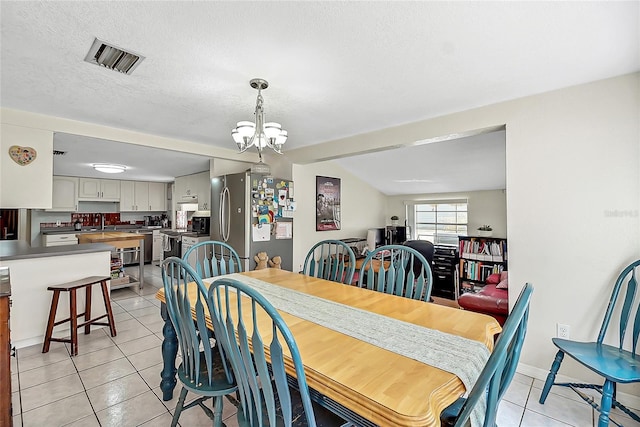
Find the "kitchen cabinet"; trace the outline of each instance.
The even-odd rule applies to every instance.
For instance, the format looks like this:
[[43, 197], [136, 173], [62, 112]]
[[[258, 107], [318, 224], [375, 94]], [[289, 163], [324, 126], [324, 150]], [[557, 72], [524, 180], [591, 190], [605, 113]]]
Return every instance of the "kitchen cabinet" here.
[[198, 210], [210, 210], [210, 195], [211, 189], [209, 171], [199, 173], [175, 178], [175, 194], [179, 201], [184, 196], [198, 196]]
[[131, 181], [121, 181], [120, 202], [120, 212], [137, 211], [166, 211], [166, 189], [164, 183]]
[[120, 191], [120, 211], [123, 212], [131, 211], [135, 211], [135, 190], [134, 181], [120, 181], [121, 190]]
[[149, 211], [166, 211], [167, 200], [166, 185], [165, 183], [155, 182], [149, 182]]
[[118, 180], [97, 179], [91, 178], [79, 178], [79, 191], [78, 196], [79, 200], [108, 201], [120, 202], [120, 181]]
[[13, 412], [12, 408], [11, 373], [11, 356], [12, 350], [10, 329], [11, 285], [8, 267], [0, 267], [0, 377], [3, 381], [0, 381], [0, 426], [11, 426]]
[[53, 178], [52, 208], [47, 211], [69, 212], [76, 212], [78, 209], [78, 194], [79, 178], [75, 177], [55, 176]]
[[73, 245], [78, 244], [78, 239], [76, 233], [63, 233], [59, 234], [42, 234], [42, 245], [45, 247], [57, 246], [68, 245]]

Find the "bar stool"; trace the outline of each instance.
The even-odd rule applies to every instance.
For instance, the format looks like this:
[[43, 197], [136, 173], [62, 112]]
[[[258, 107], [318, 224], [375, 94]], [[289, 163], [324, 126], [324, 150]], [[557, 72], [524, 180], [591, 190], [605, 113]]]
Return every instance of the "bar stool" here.
[[[109, 326], [112, 337], [116, 335], [115, 323], [111, 306], [107, 282], [111, 278], [107, 276], [91, 276], [74, 281], [48, 287], [47, 289], [54, 292], [42, 351], [44, 353], [48, 352], [51, 341], [71, 343], [71, 355], [74, 356], [78, 354], [78, 348], [77, 329], [84, 326], [85, 328], [85, 334], [90, 334], [90, 325], [98, 325]], [[100, 282], [104, 302], [107, 313], [91, 320], [91, 303], [92, 285]], [[55, 323], [56, 314], [60, 292], [69, 292], [70, 312], [70, 317]], [[52, 338], [53, 327], [67, 322], [71, 322], [71, 338]], [[85, 312], [77, 314], [76, 299], [76, 291], [82, 288], [86, 288], [86, 295]], [[78, 318], [84, 315], [84, 323], [78, 324]], [[97, 321], [106, 317], [108, 322], [99, 322]]]

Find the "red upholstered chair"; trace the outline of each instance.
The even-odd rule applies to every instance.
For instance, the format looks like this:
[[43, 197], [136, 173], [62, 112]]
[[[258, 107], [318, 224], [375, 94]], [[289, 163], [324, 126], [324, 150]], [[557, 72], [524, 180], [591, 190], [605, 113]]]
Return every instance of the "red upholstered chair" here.
[[499, 274], [490, 275], [483, 289], [477, 293], [465, 293], [458, 298], [458, 305], [463, 309], [493, 316], [502, 326], [505, 322], [509, 312], [508, 291], [508, 276], [506, 271]]

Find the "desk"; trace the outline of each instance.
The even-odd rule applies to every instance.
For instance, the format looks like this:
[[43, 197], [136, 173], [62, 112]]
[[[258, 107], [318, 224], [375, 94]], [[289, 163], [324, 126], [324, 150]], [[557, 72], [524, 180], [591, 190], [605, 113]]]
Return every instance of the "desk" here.
[[[456, 375], [386, 350], [291, 315], [280, 312], [294, 335], [302, 356], [308, 383], [316, 400], [334, 402], [366, 420], [382, 426], [422, 426], [439, 425], [439, 413], [464, 393], [465, 387]], [[486, 344], [489, 349], [493, 349], [493, 336], [501, 331], [499, 324], [492, 317], [340, 284], [278, 269], [263, 269], [242, 274], [287, 288], [440, 331], [457, 335]], [[175, 379], [175, 356], [177, 349], [175, 334], [166, 314], [163, 288], [155, 295], [163, 304], [162, 313], [165, 320], [163, 350], [165, 362], [161, 385], [164, 400], [171, 400]]]

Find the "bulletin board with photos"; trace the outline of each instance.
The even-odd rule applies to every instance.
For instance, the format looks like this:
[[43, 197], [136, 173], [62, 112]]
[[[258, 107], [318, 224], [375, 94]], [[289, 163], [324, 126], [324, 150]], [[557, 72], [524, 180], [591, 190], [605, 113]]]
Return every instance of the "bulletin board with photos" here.
[[251, 199], [253, 223], [253, 229], [254, 241], [265, 240], [269, 240], [272, 234], [278, 239], [285, 239], [292, 238], [292, 232], [291, 221], [278, 221], [283, 218], [293, 218], [293, 214], [296, 209], [296, 205], [294, 199], [294, 186], [292, 181], [277, 179], [270, 177], [259, 177], [253, 176], [251, 184]]

